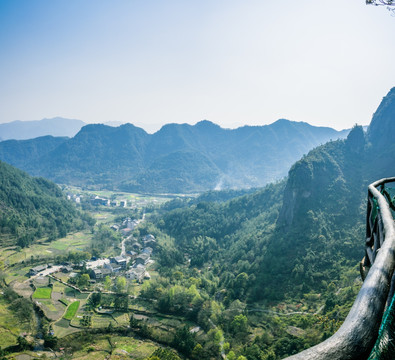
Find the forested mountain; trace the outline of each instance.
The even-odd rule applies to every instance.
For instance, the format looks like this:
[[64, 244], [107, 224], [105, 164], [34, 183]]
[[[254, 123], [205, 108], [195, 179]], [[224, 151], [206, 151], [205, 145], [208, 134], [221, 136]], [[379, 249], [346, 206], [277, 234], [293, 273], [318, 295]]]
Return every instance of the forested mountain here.
[[66, 200], [60, 188], [55, 184], [43, 178], [34, 178], [23, 172], [3, 162], [0, 162], [0, 246], [19, 244], [18, 245], [23, 247], [28, 245], [36, 239], [45, 238], [52, 240], [58, 237], [62, 237], [72, 230], [81, 229], [84, 225], [84, 220], [81, 214], [77, 212], [72, 203]]
[[[161, 130], [152, 135], [146, 133], [143, 129], [127, 124], [115, 128], [98, 124], [85, 126], [73, 139], [59, 140], [58, 146], [41, 145], [48, 141], [47, 137], [29, 141], [10, 144], [7, 140], [0, 143], [0, 158], [34, 175], [46, 177], [59, 183], [68, 183], [78, 185], [93, 185], [130, 191], [157, 192], [199, 192], [216, 188], [243, 187], [261, 186], [269, 182], [284, 177], [291, 164], [312, 148], [329, 140], [347, 136], [347, 131], [339, 132], [331, 128], [315, 127], [305, 123], [292, 122], [287, 120], [279, 120], [273, 124], [265, 126], [246, 126], [234, 130], [224, 129], [208, 121], [202, 121], [193, 126], [186, 124], [171, 124], [163, 126]], [[22, 157], [14, 153], [16, 147]], [[35, 151], [29, 152], [33, 145]]]
[[68, 139], [65, 137], [60, 137], [45, 136], [27, 140], [9, 140], [0, 143], [0, 158], [1, 160], [18, 168], [23, 168], [25, 171], [34, 170], [34, 163], [39, 160], [43, 153], [52, 151]]
[[[174, 210], [157, 220], [157, 228], [174, 238], [174, 248], [166, 250], [180, 253], [179, 260], [185, 253], [191, 260], [191, 265], [215, 264], [214, 271], [220, 278], [218, 291], [225, 291], [230, 300], [236, 299], [253, 301], [261, 299], [276, 300], [289, 296], [297, 299], [310, 291], [318, 292], [325, 291], [329, 283], [339, 281], [345, 273], [357, 265], [363, 257], [367, 185], [377, 179], [394, 175], [395, 165], [395, 87], [383, 100], [373, 117], [371, 124], [366, 135], [361, 126], [355, 126], [345, 140], [332, 141], [313, 150], [292, 166], [287, 181], [272, 185], [256, 193], [222, 203], [203, 202], [187, 208]], [[246, 274], [245, 288], [240, 291], [237, 279], [242, 273]], [[170, 261], [169, 257], [163, 256], [162, 262]]]
[[9, 140], [7, 139], [23, 140], [50, 135], [58, 137], [73, 137], [85, 124], [83, 121], [79, 120], [57, 117], [55, 118], [38, 120], [28, 121], [14, 121], [7, 123], [0, 124], [0, 140]]

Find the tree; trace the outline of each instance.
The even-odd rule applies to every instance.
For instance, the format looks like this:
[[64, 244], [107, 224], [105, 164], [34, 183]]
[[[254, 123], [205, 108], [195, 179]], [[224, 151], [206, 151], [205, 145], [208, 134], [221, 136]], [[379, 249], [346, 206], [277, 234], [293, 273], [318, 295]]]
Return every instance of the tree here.
[[138, 326], [138, 320], [135, 318], [133, 313], [131, 313], [130, 317], [130, 321], [129, 323], [131, 328], [134, 328]]
[[82, 274], [79, 279], [78, 282], [78, 287], [81, 288], [86, 288], [88, 286], [90, 278], [88, 274]]
[[91, 308], [95, 308], [100, 305], [101, 299], [101, 293], [97, 292], [96, 293], [92, 293], [90, 297], [89, 298], [89, 304], [93, 307]]
[[116, 294], [115, 298], [114, 299], [114, 307], [119, 310], [125, 310], [125, 312], [128, 308], [129, 302], [129, 298], [127, 294]]
[[18, 336], [17, 339], [18, 346], [21, 350], [25, 350], [31, 347], [31, 345], [27, 340], [26, 338], [22, 336]]
[[116, 287], [118, 292], [122, 292], [125, 291], [126, 287], [126, 278], [122, 276], [118, 276], [116, 280]]
[[173, 346], [179, 350], [181, 352], [188, 356], [192, 351], [196, 345], [194, 334], [191, 333], [188, 326], [186, 325], [181, 327], [177, 328], [173, 341]]
[[233, 333], [235, 334], [239, 333], [244, 334], [247, 332], [248, 328], [248, 320], [246, 316], [242, 314], [235, 316], [231, 324], [231, 328]]
[[112, 285], [112, 281], [110, 277], [111, 276], [106, 276], [105, 279], [104, 283], [104, 287], [107, 291], [108, 290], [110, 289]]
[[45, 348], [49, 348], [54, 349], [56, 347], [58, 340], [58, 338], [56, 336], [52, 335], [45, 335], [44, 338], [44, 346]]
[[201, 359], [204, 354], [204, 350], [201, 344], [198, 343], [194, 348], [192, 351], [191, 356], [192, 359], [196, 359], [197, 360]]

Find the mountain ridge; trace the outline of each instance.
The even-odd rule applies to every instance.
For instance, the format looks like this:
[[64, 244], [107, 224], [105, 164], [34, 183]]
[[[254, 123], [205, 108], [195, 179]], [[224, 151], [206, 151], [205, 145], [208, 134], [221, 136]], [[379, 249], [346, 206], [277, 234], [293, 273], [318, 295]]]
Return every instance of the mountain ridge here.
[[[8, 141], [0, 142], [0, 158], [36, 176], [43, 176], [59, 183], [69, 183], [74, 185], [108, 187], [134, 192], [200, 192], [216, 188], [220, 185], [229, 188], [257, 187], [278, 179], [286, 175], [288, 169], [295, 161], [312, 148], [331, 139], [345, 136], [347, 131], [340, 132], [326, 127], [317, 127], [304, 123], [281, 119], [270, 125], [258, 126], [246, 126], [235, 129], [224, 129], [206, 119], [193, 125], [187, 124], [167, 124], [154, 134], [149, 134], [143, 129], [128, 123], [115, 128], [101, 124], [90, 124], [83, 127], [74, 137], [59, 142], [58, 146], [46, 148], [40, 145], [40, 140], [33, 141], [41, 150], [35, 149], [33, 157], [27, 155], [25, 159], [18, 159], [8, 153], [10, 146]], [[16, 143], [21, 149], [26, 143]]]

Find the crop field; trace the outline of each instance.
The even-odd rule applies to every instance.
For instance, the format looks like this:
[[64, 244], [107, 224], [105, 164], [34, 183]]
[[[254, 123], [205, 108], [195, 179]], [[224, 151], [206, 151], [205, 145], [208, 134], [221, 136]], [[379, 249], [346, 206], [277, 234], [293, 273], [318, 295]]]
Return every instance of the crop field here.
[[80, 305], [80, 301], [75, 301], [69, 305], [65, 314], [64, 317], [67, 320], [72, 320], [78, 310], [78, 309]]
[[54, 241], [49, 244], [49, 250], [56, 252], [55, 250], [62, 251], [66, 251], [68, 252], [74, 250], [80, 251], [84, 251], [86, 247], [90, 244], [90, 242], [92, 235], [86, 232], [77, 232], [69, 235], [64, 238]]
[[10, 265], [23, 262], [28, 263], [32, 258], [41, 257], [39, 258], [47, 257], [51, 260], [54, 256], [64, 254], [64, 252], [75, 251], [85, 251], [86, 248], [90, 243], [92, 235], [90, 232], [78, 232], [73, 234], [70, 234], [64, 238], [48, 243], [43, 239], [28, 247], [21, 249], [17, 247], [0, 249], [0, 261], [3, 261], [5, 265]]
[[71, 334], [76, 332], [80, 331], [80, 329], [72, 327], [70, 327], [70, 321], [67, 320], [63, 318], [53, 324], [53, 329], [55, 333], [56, 336], [60, 338]]
[[118, 326], [119, 325], [129, 325], [129, 316], [127, 313], [121, 312], [114, 312], [112, 315], [115, 320]]
[[[158, 345], [148, 340], [140, 340], [129, 337], [111, 336], [111, 342], [115, 347], [111, 356], [111, 359], [122, 359], [126, 358], [133, 359], [143, 359], [149, 357], [158, 347]], [[84, 347], [84, 349], [73, 354], [73, 359], [96, 360], [109, 358], [108, 357], [110, 349], [110, 345], [106, 336], [100, 336], [96, 338], [94, 343]]]
[[110, 322], [114, 325], [116, 325], [116, 323], [110, 315], [108, 315], [94, 314], [92, 317], [92, 327], [95, 328], [100, 328], [107, 327], [110, 323]]
[[33, 294], [33, 298], [36, 299], [51, 299], [52, 288], [44, 287], [42, 288], [37, 288]]

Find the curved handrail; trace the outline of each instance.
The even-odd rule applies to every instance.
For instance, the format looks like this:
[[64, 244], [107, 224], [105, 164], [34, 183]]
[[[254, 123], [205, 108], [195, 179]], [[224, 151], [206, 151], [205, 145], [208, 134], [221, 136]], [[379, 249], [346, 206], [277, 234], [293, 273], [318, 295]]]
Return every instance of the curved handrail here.
[[395, 177], [379, 180], [369, 185], [368, 189], [370, 194], [375, 198], [378, 204], [383, 226], [384, 240], [374, 259], [373, 263], [350, 311], [343, 324], [335, 334], [323, 342], [298, 354], [285, 358], [288, 360], [361, 360], [367, 358], [376, 340], [381, 320], [390, 289], [391, 281], [394, 272], [395, 264], [395, 227], [393, 218], [388, 204], [385, 197], [375, 188], [386, 183], [395, 181]]

